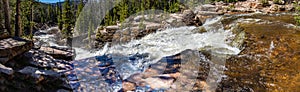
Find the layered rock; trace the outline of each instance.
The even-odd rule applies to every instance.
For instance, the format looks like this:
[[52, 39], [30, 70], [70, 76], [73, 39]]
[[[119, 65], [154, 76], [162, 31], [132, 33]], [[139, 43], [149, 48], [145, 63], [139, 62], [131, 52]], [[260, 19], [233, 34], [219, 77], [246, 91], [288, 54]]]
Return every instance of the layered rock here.
[[55, 59], [49, 55], [37, 50], [29, 50], [31, 51], [25, 53], [21, 55], [19, 55], [19, 58], [15, 58], [11, 60], [6, 64], [4, 65], [0, 65], [0, 87], [1, 87], [0, 91], [6, 92], [9, 91], [56, 91], [60, 90], [71, 91], [72, 87], [69, 85], [68, 81], [67, 72], [73, 69], [72, 64], [64, 60], [61, 60]]
[[33, 46], [33, 45], [32, 41], [28, 41], [20, 38], [6, 38], [8, 39], [4, 39], [0, 40], [0, 61], [1, 63], [5, 63], [10, 60], [19, 55], [25, 52], [30, 50]]
[[48, 47], [42, 47], [38, 50], [45, 52], [47, 54], [52, 56], [53, 57], [57, 59], [68, 60], [73, 60], [73, 59], [75, 56], [75, 50], [71, 48], [65, 47], [59, 47], [52, 46]]

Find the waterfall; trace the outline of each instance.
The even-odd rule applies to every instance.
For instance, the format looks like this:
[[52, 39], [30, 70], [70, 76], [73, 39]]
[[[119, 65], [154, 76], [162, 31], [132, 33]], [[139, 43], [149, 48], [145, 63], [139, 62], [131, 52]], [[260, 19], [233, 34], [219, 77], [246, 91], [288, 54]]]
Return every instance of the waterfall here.
[[[229, 30], [224, 30], [223, 26], [221, 23], [222, 17], [216, 17], [209, 20], [205, 22], [203, 26], [208, 32], [200, 33], [193, 31], [197, 27], [191, 26], [186, 26], [175, 28], [168, 28], [162, 31], [159, 31], [155, 33], [152, 33], [140, 39], [133, 40], [127, 43], [123, 44], [117, 44], [110, 47], [106, 44], [103, 49], [93, 53], [82, 48], [75, 48], [77, 57], [74, 59], [79, 60], [74, 62], [76, 68], [90, 69], [94, 71], [99, 64], [98, 62], [87, 60], [89, 59], [83, 59], [89, 57], [110, 55], [114, 64], [119, 75], [122, 79], [126, 79], [130, 76], [134, 74], [144, 72], [144, 70], [148, 68], [149, 65], [157, 63], [160, 60], [165, 57], [174, 55], [189, 49], [194, 51], [201, 50], [205, 50], [209, 51], [213, 54], [213, 58], [211, 61], [211, 66], [207, 81], [210, 86], [209, 90], [214, 90], [221, 78], [225, 76], [223, 73], [225, 61], [226, 57], [223, 57], [223, 55], [237, 55], [240, 51], [238, 48], [230, 46], [227, 39], [235, 35]], [[43, 35], [35, 36], [35, 38], [38, 38], [47, 43], [51, 46], [59, 46], [55, 41], [55, 35], [48, 35]], [[101, 88], [105, 88], [109, 90], [116, 90], [120, 89], [119, 85], [123, 82], [117, 82], [110, 85], [101, 81], [96, 82], [106, 86], [100, 87]], [[86, 76], [81, 75], [81, 71], [74, 69], [77, 73], [78, 78], [82, 80], [81, 82], [82, 86], [92, 85], [84, 82], [90, 79]], [[189, 60], [188, 55], [181, 60]], [[192, 70], [183, 70], [186, 71], [197, 71], [197, 68]], [[129, 60], [133, 57], [137, 59], [134, 60]], [[182, 67], [188, 67], [188, 65], [182, 65]], [[203, 59], [202, 57], [198, 57], [198, 59]]]

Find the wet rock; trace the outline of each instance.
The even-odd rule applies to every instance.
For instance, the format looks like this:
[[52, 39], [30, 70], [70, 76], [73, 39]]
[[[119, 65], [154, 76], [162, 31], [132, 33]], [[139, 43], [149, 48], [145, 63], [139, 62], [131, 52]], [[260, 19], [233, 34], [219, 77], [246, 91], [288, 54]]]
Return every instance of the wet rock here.
[[58, 34], [60, 31], [61, 30], [57, 27], [52, 27], [48, 29], [47, 30], [47, 34]]
[[119, 28], [120, 27], [116, 25], [114, 26], [108, 26], [107, 25], [106, 30], [118, 30]]
[[244, 45], [244, 41], [246, 38], [246, 34], [243, 27], [242, 28], [240, 24], [238, 24], [234, 26], [233, 27], [231, 30], [231, 32], [235, 35], [233, 39], [230, 40], [232, 40], [230, 44], [231, 46], [236, 47], [240, 49], [242, 49], [243, 43]]
[[203, 33], [208, 31], [204, 28], [206, 27], [201, 26], [199, 27], [198, 27], [192, 30], [192, 32], [197, 33]]
[[122, 90], [126, 92], [128, 91], [132, 91], [135, 90], [136, 85], [134, 83], [128, 82], [122, 82]]
[[144, 80], [141, 80], [146, 82], [146, 84], [151, 85], [149, 86], [153, 89], [166, 89], [170, 88], [174, 80], [175, 79], [170, 78], [172, 79], [166, 79], [158, 78], [154, 78], [150, 77], [152, 78], [142, 79]]
[[30, 41], [25, 40], [20, 38], [6, 38], [8, 39], [4, 39], [0, 40], [0, 62], [5, 63], [15, 57], [25, 52], [30, 50], [33, 46], [33, 43]]
[[[146, 88], [147, 88], [147, 86], [153, 90], [159, 90], [157, 89], [170, 91], [173, 90], [177, 90], [178, 92], [178, 87], [184, 88], [184, 87], [180, 85], [185, 85], [192, 84], [199, 78], [202, 80], [205, 80], [208, 74], [209, 68], [209, 64], [206, 59], [204, 55], [196, 51], [187, 50], [173, 56], [169, 56], [162, 59], [158, 62], [154, 64], [151, 64], [148, 69], [147, 69], [143, 72], [134, 74], [125, 80], [135, 83], [138, 86], [140, 86], [135, 89], [141, 88], [139, 87]], [[192, 61], [188, 60], [185, 59], [188, 57], [193, 57]], [[191, 71], [195, 70], [195, 71], [199, 70], [199, 72], [198, 73], [192, 72]], [[181, 91], [185, 91], [187, 90], [181, 89], [180, 88]], [[190, 85], [189, 87], [191, 88], [194, 87]], [[198, 75], [198, 77], [196, 76], [194, 75]], [[195, 55], [191, 54], [194, 53]], [[198, 62], [198, 64], [195, 63]], [[203, 58], [201, 59], [198, 58]]]
[[194, 19], [196, 15], [197, 14], [193, 14], [195, 13], [191, 10], [185, 10], [182, 15], [182, 19], [185, 24], [188, 25], [193, 25], [194, 23]]
[[14, 72], [15, 71], [11, 68], [5, 66], [1, 64], [0, 65], [0, 73], [3, 73], [8, 75], [12, 75]]
[[39, 50], [44, 52], [49, 55], [50, 55], [55, 58], [57, 59], [68, 60], [72, 60], [75, 56], [75, 50], [71, 48], [65, 47], [58, 47], [52, 46], [50, 47], [41, 47]]
[[198, 13], [198, 15], [207, 16], [213, 16], [225, 14], [221, 12], [217, 12], [205, 11], [198, 11], [197, 15]]

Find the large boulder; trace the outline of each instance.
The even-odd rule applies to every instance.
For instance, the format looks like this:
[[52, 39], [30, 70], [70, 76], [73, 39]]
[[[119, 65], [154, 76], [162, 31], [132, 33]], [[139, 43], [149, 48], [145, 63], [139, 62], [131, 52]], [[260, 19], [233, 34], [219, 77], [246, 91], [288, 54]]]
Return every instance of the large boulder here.
[[21, 55], [19, 55], [19, 58], [14, 58], [4, 65], [0, 64], [0, 83], [1, 87], [0, 91], [2, 92], [21, 91], [32, 91], [36, 92], [43, 91], [51, 91], [55, 92], [59, 90], [64, 90], [64, 92], [69, 91], [73, 88], [69, 85], [68, 80], [68, 75], [66, 72], [70, 71], [73, 69], [72, 65], [73, 64], [68, 61], [55, 59], [49, 55], [48, 55], [41, 51], [32, 49], [33, 50], [28, 51]]
[[31, 50], [33, 46], [33, 42], [32, 41], [28, 41], [20, 38], [6, 38], [8, 39], [4, 39], [0, 40], [0, 61], [1, 63], [5, 63], [11, 59], [25, 52]]
[[192, 25], [201, 26], [202, 24], [202, 23], [199, 18], [197, 18], [195, 13], [191, 10], [185, 10], [182, 15], [182, 20], [185, 24], [189, 26]]

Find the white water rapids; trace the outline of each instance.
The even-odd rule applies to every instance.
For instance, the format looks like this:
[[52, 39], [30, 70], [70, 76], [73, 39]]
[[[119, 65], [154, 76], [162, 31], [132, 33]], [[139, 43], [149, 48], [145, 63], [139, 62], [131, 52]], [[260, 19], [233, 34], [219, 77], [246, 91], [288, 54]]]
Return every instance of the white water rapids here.
[[[209, 31], [204, 33], [199, 33], [193, 32], [191, 31], [197, 27], [191, 26], [187, 26], [176, 28], [170, 28], [165, 30], [150, 34], [138, 40], [133, 40], [127, 44], [123, 44], [117, 45], [110, 47], [105, 46], [103, 49], [98, 51], [97, 53], [91, 54], [89, 52], [85, 52], [83, 53], [79, 51], [76, 51], [77, 55], [76, 59], [80, 59], [94, 56], [98, 55], [109, 54], [115, 54], [130, 55], [138, 53], [148, 53], [152, 59], [153, 60], [158, 60], [162, 58], [162, 57], [174, 55], [179, 53], [187, 49], [196, 50], [207, 47], [215, 48], [216, 50], [213, 50], [213, 52], [221, 54], [227, 54], [234, 55], [239, 53], [240, 51], [238, 48], [230, 46], [226, 40], [234, 35], [228, 30], [223, 30], [223, 28], [220, 23], [221, 17], [218, 17], [211, 20], [212, 21], [207, 21], [203, 26]], [[213, 26], [221, 26], [221, 27], [217, 29]], [[217, 50], [218, 49], [227, 49], [225, 50]]]

